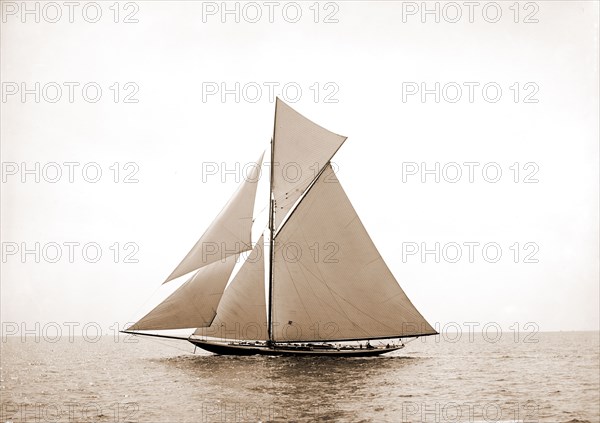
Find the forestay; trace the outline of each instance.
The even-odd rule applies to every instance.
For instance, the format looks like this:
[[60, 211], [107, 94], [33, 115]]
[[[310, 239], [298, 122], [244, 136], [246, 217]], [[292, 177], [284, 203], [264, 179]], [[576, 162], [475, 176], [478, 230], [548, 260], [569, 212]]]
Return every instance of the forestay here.
[[225, 291], [217, 309], [216, 317], [209, 328], [199, 328], [194, 335], [231, 339], [262, 340], [267, 339], [267, 323], [265, 293], [264, 242], [265, 237], [261, 236], [251, 253], [241, 267]]

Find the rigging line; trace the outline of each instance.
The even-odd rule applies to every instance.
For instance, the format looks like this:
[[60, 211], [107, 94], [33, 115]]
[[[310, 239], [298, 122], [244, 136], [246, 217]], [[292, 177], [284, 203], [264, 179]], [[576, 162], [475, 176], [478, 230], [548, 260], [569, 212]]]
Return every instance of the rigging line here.
[[268, 209], [269, 206], [266, 206], [261, 209], [262, 210], [257, 211], [256, 215], [254, 216], [253, 221]]
[[[307, 186], [315, 179], [319, 176], [320, 171], [320, 169], [318, 173], [317, 171], [313, 177], [309, 177], [295, 181], [296, 185], [301, 185], [305, 183], [306, 182], [308, 182]], [[283, 193], [276, 197], [275, 192], [273, 196], [277, 204], [278, 201], [287, 199], [286, 196], [289, 192], [287, 193]], [[297, 204], [302, 195], [291, 204], [292, 208], [295, 204]]]
[[279, 234], [291, 217], [296, 210], [297, 210], [301, 203], [308, 194], [317, 181], [328, 167], [330, 167], [334, 175], [333, 167], [330, 166], [331, 162], [331, 158], [336, 154], [344, 143], [348, 137], [345, 138], [335, 151], [330, 158], [321, 169], [316, 176], [309, 185], [289, 212], [284, 220], [283, 220], [275, 234], [275, 238]]
[[[150, 295], [132, 314], [134, 316], [138, 314], [142, 308], [146, 306], [149, 301], [157, 292], [157, 291], [163, 287], [162, 283], [161, 285], [157, 286], [153, 292]], [[137, 320], [129, 320], [133, 325], [140, 319], [135, 319]], [[143, 318], [147, 313], [143, 316], [140, 317]], [[128, 328], [123, 328], [126, 329]]]
[[323, 173], [330, 165], [330, 161], [327, 162], [321, 169], [317, 175], [312, 181], [296, 202], [286, 216], [275, 233], [276, 238], [282, 230], [295, 212], [300, 206], [300, 205], [309, 193], [312, 188], [316, 183]]
[[176, 349], [178, 350], [189, 354], [189, 351], [180, 347], [178, 347], [166, 341], [162, 341], [158, 339], [154, 338], [143, 338], [146, 340], [152, 342], [157, 343], [170, 348]]
[[[265, 205], [267, 206], [262, 207], [262, 209], [257, 210], [255, 214], [254, 212], [252, 218], [252, 222], [253, 222], [265, 212], [269, 207], [269, 205]], [[259, 178], [262, 178], [263, 173], [262, 168], [265, 164], [264, 161], [264, 154], [265, 156], [267, 150], [265, 149], [262, 156], [263, 160], [261, 164], [261, 170], [260, 170], [259, 174]], [[256, 182], [257, 184], [257, 193], [259, 192], [258, 191], [260, 179]], [[257, 207], [256, 200], [257, 196], [255, 193], [255, 208]]]

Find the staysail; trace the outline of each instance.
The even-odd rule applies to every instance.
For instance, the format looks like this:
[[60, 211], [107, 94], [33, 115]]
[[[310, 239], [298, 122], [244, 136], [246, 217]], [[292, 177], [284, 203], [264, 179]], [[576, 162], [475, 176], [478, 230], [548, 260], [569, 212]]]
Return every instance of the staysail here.
[[233, 254], [225, 259], [214, 262], [199, 269], [192, 277], [161, 303], [136, 323], [129, 328], [129, 330], [155, 330], [206, 327], [210, 325], [215, 317], [217, 308], [226, 285], [233, 270], [238, 256]]
[[276, 102], [272, 165], [273, 167], [273, 193], [275, 202], [274, 207], [274, 229], [278, 228], [288, 212], [347, 138], [333, 133], [304, 117], [282, 101], [277, 98]]
[[331, 167], [327, 167], [292, 213], [276, 237], [274, 255], [273, 314], [274, 341], [324, 341], [387, 338], [425, 335], [437, 333], [416, 309], [401, 288], [378, 252], [356, 213]]
[[225, 258], [231, 255], [239, 254], [252, 248], [251, 243], [251, 231], [256, 193], [264, 152], [250, 173], [226, 205], [186, 256], [165, 281], [165, 283], [207, 265]]
[[261, 236], [251, 253], [241, 267], [225, 291], [217, 309], [216, 317], [209, 328], [199, 328], [194, 335], [226, 339], [267, 340], [267, 322], [264, 278], [265, 280], [264, 255], [264, 237]]

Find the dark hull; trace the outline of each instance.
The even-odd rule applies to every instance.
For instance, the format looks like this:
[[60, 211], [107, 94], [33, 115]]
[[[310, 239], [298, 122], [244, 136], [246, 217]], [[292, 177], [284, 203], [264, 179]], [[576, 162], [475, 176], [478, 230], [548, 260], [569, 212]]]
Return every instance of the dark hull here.
[[248, 345], [230, 344], [189, 339], [189, 341], [198, 347], [210, 352], [221, 355], [258, 355], [281, 356], [321, 356], [344, 357], [364, 357], [375, 356], [397, 350], [403, 348], [403, 346], [395, 346], [387, 348], [373, 348], [369, 349], [351, 348], [346, 349], [320, 348], [304, 348], [280, 346], [269, 347], [260, 345]]

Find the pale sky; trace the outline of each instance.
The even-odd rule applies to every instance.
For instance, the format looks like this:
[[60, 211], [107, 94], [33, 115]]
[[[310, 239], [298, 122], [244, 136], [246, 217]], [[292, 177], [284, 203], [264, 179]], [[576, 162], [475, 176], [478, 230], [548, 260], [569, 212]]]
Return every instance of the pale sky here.
[[[110, 2], [99, 2], [102, 14], [95, 24], [96, 10], [80, 8], [56, 10], [39, 2], [39, 24], [34, 13], [23, 15], [20, 1], [2, 4], [1, 52], [2, 232], [1, 321], [33, 326], [37, 322], [97, 322], [105, 331], [116, 322], [123, 326], [165, 296], [159, 286], [194, 244], [236, 188], [234, 177], [202, 176], [208, 163], [224, 163], [230, 169], [256, 159], [267, 146], [272, 133], [274, 104], [269, 98], [269, 85], [281, 98], [295, 100], [295, 86], [303, 91], [292, 107], [317, 123], [349, 138], [334, 159], [341, 183], [386, 262], [413, 303], [431, 324], [496, 322], [503, 327], [534, 322], [541, 331], [599, 329], [598, 2], [521, 2], [518, 17], [511, 2], [500, 2], [501, 17], [485, 2], [471, 12], [459, 1], [460, 19], [454, 24], [457, 9], [439, 2], [440, 23], [420, 10], [421, 2], [321, 2], [317, 17], [312, 2], [300, 4], [302, 14], [295, 24], [296, 4], [277, 3], [271, 24], [265, 3], [239, 4], [240, 22], [232, 15], [221, 15], [221, 3], [148, 1], [121, 3], [118, 17]], [[406, 254], [413, 247], [433, 249], [436, 243], [446, 247], [447, 258]], [[490, 242], [499, 245], [503, 254], [495, 264], [484, 260], [481, 247]], [[90, 243], [100, 246], [102, 255], [96, 263], [85, 261], [81, 246]], [[440, 183], [431, 174], [421, 183], [422, 163], [432, 169], [440, 165]], [[431, 93], [421, 100], [422, 87], [433, 91], [439, 82], [439, 104]], [[231, 93], [221, 100], [221, 86], [234, 91], [238, 82], [239, 103]], [[40, 243], [39, 264], [34, 254], [21, 255], [23, 247], [33, 249]], [[454, 257], [457, 243], [464, 254], [456, 264], [447, 259]], [[461, 165], [462, 179], [452, 184], [456, 165]], [[473, 263], [469, 262], [467, 245], [475, 245]], [[96, 87], [102, 89], [102, 97], [93, 104]], [[103, 171], [97, 183], [91, 183], [97, 168]], [[498, 167], [503, 171], [497, 183], [492, 180]], [[57, 245], [63, 255], [53, 264]], [[124, 263], [129, 252], [138, 263]], [[474, 166], [473, 183], [469, 182], [469, 166]], [[253, 103], [258, 86], [263, 96]], [[73, 263], [69, 259], [69, 245], [73, 245]], [[454, 102], [457, 87], [463, 96]]]

